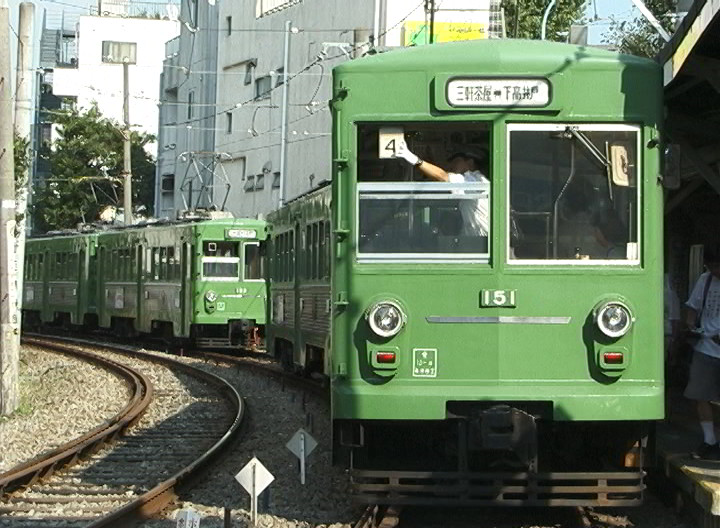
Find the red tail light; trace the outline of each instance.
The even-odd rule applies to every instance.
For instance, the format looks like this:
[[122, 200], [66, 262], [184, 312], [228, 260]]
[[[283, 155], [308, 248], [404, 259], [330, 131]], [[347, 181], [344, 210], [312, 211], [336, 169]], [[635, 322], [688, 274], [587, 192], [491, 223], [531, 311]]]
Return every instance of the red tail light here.
[[607, 364], [622, 364], [624, 360], [624, 356], [622, 352], [604, 352], [603, 355], [604, 362]]
[[376, 361], [379, 363], [386, 364], [391, 363], [395, 363], [396, 357], [395, 352], [377, 352], [376, 357]]

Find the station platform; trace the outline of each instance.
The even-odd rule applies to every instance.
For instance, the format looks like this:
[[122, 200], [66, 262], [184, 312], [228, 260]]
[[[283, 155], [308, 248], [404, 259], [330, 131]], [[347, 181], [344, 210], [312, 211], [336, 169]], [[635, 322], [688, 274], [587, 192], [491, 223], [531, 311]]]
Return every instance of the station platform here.
[[[666, 480], [665, 492], [672, 493], [669, 497], [674, 503], [677, 510], [687, 512], [696, 520], [698, 528], [720, 528], [720, 461], [694, 459], [689, 455], [702, 442], [702, 434], [697, 420], [694, 402], [685, 399], [682, 395], [682, 388], [672, 387], [668, 390], [667, 409], [667, 418], [664, 423], [658, 425], [657, 438], [658, 470]], [[720, 429], [720, 404], [714, 404], [716, 429]]]

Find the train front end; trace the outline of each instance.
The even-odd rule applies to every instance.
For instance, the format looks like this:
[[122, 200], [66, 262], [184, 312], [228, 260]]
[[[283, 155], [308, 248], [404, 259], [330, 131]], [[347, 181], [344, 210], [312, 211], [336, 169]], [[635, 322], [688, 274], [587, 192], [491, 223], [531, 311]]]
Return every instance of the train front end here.
[[[341, 65], [334, 72], [332, 335], [332, 408], [336, 459], [350, 466], [354, 492], [358, 501], [403, 504], [632, 505], [642, 501], [644, 466], [648, 461], [654, 421], [663, 418], [662, 271], [662, 189], [659, 179], [660, 69], [650, 61], [592, 49], [543, 42], [481, 41], [423, 47], [387, 53]], [[471, 157], [485, 179], [430, 181], [421, 170], [396, 156], [401, 142], [421, 159], [443, 168], [458, 153]], [[471, 220], [485, 213], [487, 232]]]
[[223, 349], [254, 348], [262, 345], [266, 315], [266, 292], [264, 264], [265, 260], [265, 241], [267, 237], [267, 224], [264, 220], [242, 219], [223, 219], [198, 222], [193, 225], [192, 264], [188, 271], [192, 279], [192, 301], [191, 336], [197, 347]]

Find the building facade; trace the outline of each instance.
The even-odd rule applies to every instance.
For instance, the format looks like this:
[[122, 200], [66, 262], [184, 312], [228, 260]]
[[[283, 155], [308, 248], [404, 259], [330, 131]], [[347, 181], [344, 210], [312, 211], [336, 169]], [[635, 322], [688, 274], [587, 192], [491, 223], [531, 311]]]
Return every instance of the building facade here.
[[158, 153], [156, 179], [155, 208], [156, 216], [174, 218], [179, 211], [196, 207], [221, 207], [224, 188], [221, 175], [217, 173], [217, 156], [214, 152], [216, 113], [217, 57], [219, 3], [196, 0], [182, 3], [179, 18], [181, 25], [180, 36], [166, 43], [165, 58], [160, 89], [160, 122], [158, 128]]
[[[104, 116], [119, 122], [123, 122], [123, 60], [129, 61], [129, 97], [130, 121], [132, 129], [156, 135], [158, 131], [158, 101], [157, 96], [165, 51], [165, 43], [179, 33], [179, 21], [148, 18], [134, 18], [118, 16], [81, 16], [78, 23], [77, 38], [77, 55], [71, 65], [55, 67], [53, 75], [53, 92], [55, 96], [74, 98], [77, 108], [88, 108], [95, 102]], [[146, 145], [148, 152], [155, 155], [155, 143]]]
[[[259, 217], [330, 179], [331, 117], [328, 104], [331, 94], [331, 70], [337, 63], [357, 58], [374, 48], [380, 51], [395, 47], [428, 44], [432, 18], [434, 42], [500, 37], [503, 29], [498, 22], [499, 2], [492, 0], [444, 0], [432, 15], [415, 0], [378, 0], [358, 3], [351, 0], [259, 0], [236, 2], [218, 0], [216, 29], [209, 31], [216, 40], [197, 39], [204, 28], [202, 21], [196, 33], [182, 31], [179, 58], [195, 38], [195, 56], [210, 58], [212, 50], [216, 49], [216, 97], [212, 102], [204, 99], [205, 93], [183, 94], [178, 87], [176, 111], [163, 124], [176, 123], [175, 141], [161, 141], [175, 146], [175, 166], [173, 192], [175, 214], [190, 204], [221, 206], [240, 217]], [[204, 158], [206, 169], [196, 167], [190, 157], [180, 155], [201, 143], [180, 143], [179, 135], [194, 131], [201, 137], [215, 136], [214, 147]], [[162, 216], [171, 216], [169, 203], [172, 160], [169, 154], [162, 172], [158, 170], [159, 208]], [[186, 57], [173, 62], [169, 58], [165, 71], [190, 66], [191, 70], [185, 81], [189, 88], [202, 65], [195, 65]], [[283, 89], [287, 81], [286, 133], [283, 137]], [[280, 165], [282, 148], [287, 148], [285, 175], [281, 178]], [[163, 97], [173, 98], [172, 83], [164, 82], [169, 89]], [[182, 21], [192, 20], [183, 4]], [[199, 190], [212, 189], [210, 200]], [[284, 70], [287, 34], [288, 68]]]

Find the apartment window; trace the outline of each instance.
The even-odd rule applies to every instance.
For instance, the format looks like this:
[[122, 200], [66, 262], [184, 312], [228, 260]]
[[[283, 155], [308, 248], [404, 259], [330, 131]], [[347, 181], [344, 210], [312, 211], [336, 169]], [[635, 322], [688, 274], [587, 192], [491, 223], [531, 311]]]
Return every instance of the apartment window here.
[[264, 178], [265, 178], [264, 174], [260, 174], [256, 176], [255, 186], [255, 190], [260, 190], [264, 189]]
[[136, 64], [137, 54], [137, 44], [132, 42], [102, 41], [102, 62], [107, 63], [121, 63]]
[[274, 171], [273, 176], [272, 188], [280, 188], [280, 172], [275, 172]]
[[284, 69], [283, 67], [276, 69], [277, 76], [276, 87], [281, 85], [284, 84], [285, 80], [285, 74]]
[[233, 117], [232, 112], [226, 112], [226, 133], [230, 134], [233, 130]]
[[272, 87], [271, 77], [268, 75], [256, 79], [255, 84], [255, 99], [266, 99], [270, 97], [271, 85]]
[[257, 64], [257, 59], [252, 59], [246, 62], [246, 66], [244, 82], [244, 85], [249, 85], [252, 83], [254, 70]]
[[189, 91], [188, 94], [188, 102], [187, 115], [187, 119], [191, 119], [193, 116], [194, 93], [194, 92], [195, 91]]
[[163, 174], [161, 181], [161, 191], [167, 192], [174, 191], [174, 174]]
[[255, 176], [251, 175], [249, 175], [246, 180], [244, 186], [244, 191], [249, 192], [250, 192], [254, 191], [255, 180]]
[[227, 16], [226, 19], [226, 28], [227, 36], [230, 36], [232, 33], [232, 16]]

